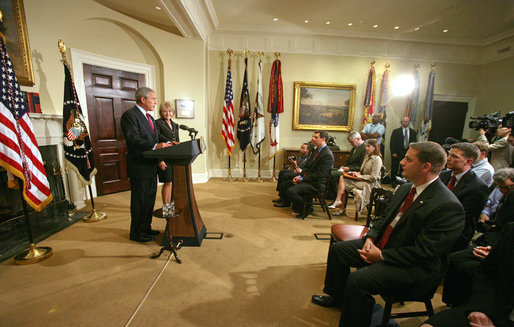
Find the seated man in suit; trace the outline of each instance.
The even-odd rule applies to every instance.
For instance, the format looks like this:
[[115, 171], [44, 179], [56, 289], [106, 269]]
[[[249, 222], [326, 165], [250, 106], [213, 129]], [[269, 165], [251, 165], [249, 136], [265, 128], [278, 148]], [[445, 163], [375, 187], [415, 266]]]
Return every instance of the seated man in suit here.
[[326, 131], [318, 130], [313, 133], [311, 140], [311, 144], [315, 147], [306, 167], [299, 175], [294, 177], [293, 182], [294, 185], [287, 189], [286, 193], [287, 201], [293, 204], [293, 210], [298, 213], [297, 218], [305, 218], [308, 214], [312, 213], [312, 206], [309, 207], [304, 215], [303, 208], [304, 196], [309, 193], [324, 191], [327, 184], [327, 179], [334, 162], [333, 154], [326, 144], [326, 140], [328, 139], [328, 134]]
[[347, 137], [348, 141], [352, 147], [350, 154], [343, 166], [339, 167], [339, 170], [333, 171], [331, 173], [328, 187], [329, 189], [328, 194], [329, 192], [328, 198], [335, 198], [338, 190], [338, 186], [339, 180], [342, 175], [342, 172], [359, 172], [366, 153], [366, 146], [360, 134], [356, 131], [351, 131]]
[[514, 243], [514, 223], [508, 223], [502, 230], [497, 246], [493, 249], [484, 261], [477, 267], [477, 271], [472, 282], [472, 290], [470, 296], [463, 305], [444, 311], [438, 313], [429, 318], [421, 327], [450, 327], [471, 326], [475, 327], [484, 326], [513, 327], [514, 285], [514, 252], [511, 247]]
[[487, 147], [485, 143], [478, 141], [472, 143], [479, 149], [480, 153], [478, 158], [472, 165], [472, 169], [478, 177], [482, 179], [490, 188], [493, 182], [493, 176], [495, 171], [493, 167], [489, 162], [487, 156]]
[[289, 187], [293, 186], [292, 179], [296, 176], [300, 174], [305, 167], [307, 162], [310, 150], [310, 143], [302, 143], [300, 150], [300, 156], [297, 158], [288, 158], [289, 162], [293, 164], [294, 168], [293, 170], [287, 169], [282, 169], [279, 173], [276, 190], [279, 192], [279, 198], [274, 200], [273, 201], [277, 207], [281, 207], [284, 202], [287, 202], [285, 193]]
[[[342, 311], [339, 326], [364, 327], [370, 325], [374, 302], [373, 294], [395, 294], [401, 290], [408, 292], [434, 282], [435, 278], [444, 274], [448, 253], [461, 234], [464, 226], [464, 210], [456, 197], [440, 180], [438, 176], [446, 161], [446, 153], [440, 144], [433, 142], [412, 143], [405, 157], [401, 162], [403, 173], [411, 182], [402, 185], [396, 192], [384, 213], [378, 216], [377, 220], [367, 234], [361, 239], [333, 243], [329, 249], [324, 291], [327, 295], [314, 295], [311, 300], [320, 306], [332, 307], [342, 305]], [[357, 267], [357, 271], [351, 272], [349, 267]]]
[[410, 117], [403, 117], [401, 121], [401, 127], [392, 131], [390, 142], [391, 160], [391, 183], [394, 188], [396, 185], [396, 176], [401, 176], [401, 169], [400, 162], [404, 157], [407, 151], [409, 144], [417, 141], [417, 134], [415, 130], [409, 127], [410, 123]]
[[493, 177], [502, 195], [498, 206], [493, 214], [488, 209], [486, 217], [481, 216], [481, 219], [489, 222], [488, 228], [482, 228], [483, 234], [475, 241], [476, 247], [469, 246], [466, 249], [452, 253], [449, 258], [449, 268], [445, 276], [442, 300], [447, 304], [453, 306], [457, 306], [463, 304], [469, 297], [471, 290], [470, 286], [475, 272], [480, 264], [488, 255], [491, 250], [497, 244], [500, 232], [507, 223], [514, 222], [514, 186], [514, 168], [502, 168], [497, 171]]
[[477, 147], [470, 143], [454, 143], [451, 147], [447, 162], [447, 166], [448, 170], [441, 172], [440, 176], [441, 180], [458, 198], [465, 210], [465, 227], [460, 239], [455, 245], [452, 252], [464, 249], [468, 246], [476, 230], [476, 223], [484, 206], [487, 201], [489, 190], [487, 185], [472, 171], [471, 167], [473, 163], [479, 156], [479, 151]]

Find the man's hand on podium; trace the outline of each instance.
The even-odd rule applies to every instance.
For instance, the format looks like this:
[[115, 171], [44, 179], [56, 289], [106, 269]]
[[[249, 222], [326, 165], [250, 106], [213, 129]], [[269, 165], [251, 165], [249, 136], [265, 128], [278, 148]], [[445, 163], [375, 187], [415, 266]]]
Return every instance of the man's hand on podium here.
[[158, 149], [171, 146], [171, 144], [170, 143], [162, 142], [163, 143], [158, 143], [155, 147], [155, 149]]

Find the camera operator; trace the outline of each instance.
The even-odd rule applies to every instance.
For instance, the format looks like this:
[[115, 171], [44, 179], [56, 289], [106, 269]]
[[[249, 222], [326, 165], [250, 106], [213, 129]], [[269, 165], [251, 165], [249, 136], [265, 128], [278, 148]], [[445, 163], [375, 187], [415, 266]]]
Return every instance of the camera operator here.
[[479, 129], [479, 136], [477, 140], [483, 142], [487, 145], [487, 150], [491, 153], [490, 162], [493, 167], [494, 167], [495, 171], [501, 168], [505, 168], [510, 167], [511, 163], [512, 152], [512, 148], [507, 140], [511, 132], [511, 128], [504, 127], [503, 128], [501, 124], [496, 130], [495, 137], [491, 140], [494, 141], [491, 145], [485, 136], [487, 131], [482, 128]]

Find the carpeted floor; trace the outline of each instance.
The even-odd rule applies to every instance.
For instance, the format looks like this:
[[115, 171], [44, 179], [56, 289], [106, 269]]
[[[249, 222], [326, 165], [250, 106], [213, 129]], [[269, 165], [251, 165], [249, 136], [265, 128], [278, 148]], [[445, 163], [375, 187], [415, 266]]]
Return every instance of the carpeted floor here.
[[[328, 241], [316, 240], [313, 233], [329, 233], [331, 224], [338, 223], [354, 224], [350, 203], [348, 207], [350, 216], [329, 221], [319, 207], [305, 220], [295, 218], [289, 209], [272, 207], [271, 200], [276, 197], [275, 184], [268, 182], [227, 182], [212, 178], [208, 183], [195, 185], [195, 192], [200, 211], [208, 232], [224, 232], [223, 240], [205, 239], [201, 247], [184, 247], [178, 252], [183, 264], [168, 260], [168, 251], [155, 261], [148, 257], [160, 248], [158, 241], [142, 244], [129, 241], [129, 191], [95, 198], [97, 210], [107, 213], [108, 219], [92, 224], [79, 222], [41, 242], [37, 245], [53, 247], [55, 254], [45, 261], [32, 265], [18, 266], [7, 260], [0, 264], [0, 326], [286, 326], [337, 326], [340, 312], [336, 309], [322, 308], [311, 303], [311, 294], [320, 294], [323, 286]], [[399, 319], [400, 326], [418, 326], [425, 318]], [[435, 309], [442, 308], [440, 289], [433, 300]], [[163, 231], [165, 221], [155, 218], [153, 227]], [[422, 304], [407, 304], [403, 309], [421, 308]], [[362, 217], [357, 224], [363, 224], [366, 218]]]

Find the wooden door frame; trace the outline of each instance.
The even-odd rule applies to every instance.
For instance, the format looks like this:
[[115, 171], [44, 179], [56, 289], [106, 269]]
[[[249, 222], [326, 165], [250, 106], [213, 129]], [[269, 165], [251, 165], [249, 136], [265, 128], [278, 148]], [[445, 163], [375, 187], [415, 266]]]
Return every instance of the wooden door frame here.
[[[148, 87], [155, 89], [156, 81], [155, 67], [151, 65], [133, 62], [105, 56], [92, 53], [72, 48], [71, 53], [73, 74], [73, 78], [76, 90], [81, 106], [84, 117], [85, 123], [89, 129], [88, 111], [85, 85], [84, 78], [83, 64], [88, 64], [118, 70], [137, 73], [145, 76], [146, 83]], [[89, 198], [89, 193], [86, 197], [84, 190], [79, 188], [80, 183], [74, 174], [70, 174], [70, 179], [74, 179], [75, 183], [70, 187], [70, 191], [72, 199], [85, 199]], [[97, 195], [95, 180], [93, 179], [91, 186], [95, 198]]]
[[434, 94], [434, 101], [443, 101], [458, 102], [467, 103], [468, 109], [466, 114], [464, 127], [463, 132], [461, 138], [469, 138], [471, 135], [472, 128], [471, 130], [468, 126], [468, 123], [471, 116], [475, 116], [475, 109], [476, 97], [472, 96], [451, 95], [445, 94]]

